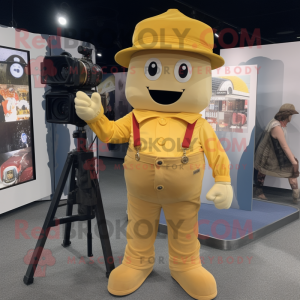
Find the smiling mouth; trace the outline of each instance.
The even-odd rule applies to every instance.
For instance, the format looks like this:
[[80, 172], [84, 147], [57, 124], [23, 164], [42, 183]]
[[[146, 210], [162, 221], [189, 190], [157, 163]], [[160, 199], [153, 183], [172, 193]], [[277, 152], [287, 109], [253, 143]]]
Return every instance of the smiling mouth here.
[[184, 88], [182, 91], [182, 92], [173, 91], [155, 90], [150, 90], [148, 86], [147, 88], [152, 99], [156, 102], [163, 105], [167, 105], [172, 104], [179, 100], [179, 99], [185, 90]]

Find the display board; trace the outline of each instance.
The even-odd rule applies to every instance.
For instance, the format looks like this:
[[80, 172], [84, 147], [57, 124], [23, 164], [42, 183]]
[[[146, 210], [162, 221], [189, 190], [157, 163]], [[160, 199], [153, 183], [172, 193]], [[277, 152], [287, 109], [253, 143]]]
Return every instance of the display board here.
[[1, 26], [0, 31], [1, 40], [0, 45], [0, 98], [1, 102], [0, 117], [0, 160], [1, 168], [0, 199], [0, 214], [10, 210], [40, 199], [51, 193], [51, 175], [48, 158], [52, 155], [49, 151], [46, 138], [48, 132], [43, 105], [44, 86], [40, 85], [40, 63], [44, 56], [49, 53], [46, 47], [50, 36], [36, 34]]
[[0, 138], [1, 142], [0, 147], [0, 189], [11, 187], [35, 179], [34, 153], [33, 132], [31, 108], [31, 92], [30, 79], [28, 69], [28, 64], [30, 60], [29, 56], [29, 52], [0, 46]]
[[[300, 60], [298, 59], [300, 51], [300, 42], [287, 43], [238, 48], [221, 50], [221, 55], [225, 60], [227, 66], [234, 65], [238, 65], [242, 67], [246, 65], [257, 65], [258, 80], [257, 87], [256, 131], [256, 141], [269, 122], [275, 115], [278, 111], [281, 105], [285, 103], [291, 103], [295, 105], [297, 111], [300, 111], [300, 91], [299, 87], [300, 69]], [[293, 154], [299, 161], [300, 153], [300, 141], [299, 137], [300, 119], [300, 115], [295, 115], [287, 126], [287, 142]], [[291, 189], [287, 179], [267, 176], [265, 182], [265, 186], [275, 187]]]
[[[40, 65], [45, 56], [60, 55], [62, 51], [67, 51], [77, 58], [81, 57], [76, 50], [79, 45], [88, 46], [95, 49], [93, 45], [80, 41], [54, 36], [35, 34], [12, 28], [0, 26], [1, 41], [0, 46], [0, 98], [1, 102], [0, 113], [0, 163], [7, 182], [3, 182], [3, 175], [0, 184], [0, 214], [37, 200], [50, 199], [57, 184], [68, 152], [76, 147], [72, 135], [75, 126], [69, 125], [60, 125], [48, 123], [45, 118], [45, 92], [50, 88], [40, 83]], [[94, 135], [87, 125], [87, 145], [92, 142]], [[64, 191], [64, 196], [68, 192], [66, 187]], [[95, 51], [93, 58], [95, 63]], [[28, 68], [22, 69], [22, 65]], [[97, 156], [97, 148], [94, 155]], [[18, 180], [14, 181], [17, 176]]]
[[[255, 122], [256, 99], [257, 72], [254, 66], [244, 66], [242, 67], [230, 66], [221, 68], [212, 71], [212, 95], [210, 103], [206, 109], [201, 113], [203, 118], [207, 120], [215, 131], [230, 161], [230, 166], [221, 166], [225, 168], [230, 168], [231, 181], [234, 193], [232, 207], [237, 209], [248, 210], [252, 210], [252, 188], [253, 168], [254, 150], [255, 144], [254, 140]], [[214, 183], [211, 170], [206, 159], [205, 172], [202, 187], [201, 202], [213, 204], [211, 201], [207, 201], [205, 196]], [[204, 146], [209, 148], [209, 152], [214, 150], [210, 148], [209, 143]]]

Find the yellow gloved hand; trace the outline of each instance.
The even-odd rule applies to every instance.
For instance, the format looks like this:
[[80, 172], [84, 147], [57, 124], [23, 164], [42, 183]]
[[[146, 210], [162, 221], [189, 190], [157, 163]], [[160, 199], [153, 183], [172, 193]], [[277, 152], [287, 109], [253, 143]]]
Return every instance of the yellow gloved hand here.
[[209, 191], [206, 196], [207, 200], [212, 201], [214, 201], [214, 204], [217, 209], [226, 209], [230, 208], [232, 202], [233, 196], [233, 192], [232, 187], [230, 182], [216, 182], [212, 188]]
[[91, 99], [86, 93], [79, 91], [76, 94], [75, 103], [76, 115], [77, 113], [78, 117], [87, 122], [97, 117], [101, 114], [103, 114], [103, 109], [101, 101], [101, 98], [99, 93], [93, 93]]

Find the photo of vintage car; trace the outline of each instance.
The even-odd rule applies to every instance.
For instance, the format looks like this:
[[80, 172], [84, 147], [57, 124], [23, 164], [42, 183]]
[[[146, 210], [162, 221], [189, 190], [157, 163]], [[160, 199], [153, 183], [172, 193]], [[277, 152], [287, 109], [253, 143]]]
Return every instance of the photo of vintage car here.
[[33, 168], [31, 147], [16, 151], [4, 162], [2, 164], [0, 168], [0, 188], [3, 188], [14, 185], [34, 179], [34, 173]]

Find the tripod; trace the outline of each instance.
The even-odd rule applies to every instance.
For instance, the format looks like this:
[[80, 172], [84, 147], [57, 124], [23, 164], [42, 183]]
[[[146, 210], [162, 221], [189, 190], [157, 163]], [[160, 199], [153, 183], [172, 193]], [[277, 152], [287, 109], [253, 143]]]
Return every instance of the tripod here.
[[[93, 256], [92, 251], [92, 244], [91, 221], [96, 216], [99, 233], [105, 261], [107, 278], [115, 267], [114, 265], [103, 205], [99, 185], [96, 174], [95, 167], [95, 160], [92, 152], [86, 149], [86, 133], [83, 128], [79, 128], [73, 132], [73, 138], [77, 138], [77, 147], [74, 151], [69, 152], [64, 166], [48, 212], [34, 251], [31, 258], [28, 268], [23, 280], [26, 285], [32, 284], [34, 280], [33, 276], [38, 264], [51, 227], [63, 224], [66, 224], [64, 234], [63, 247], [68, 247], [71, 243], [70, 239], [71, 223], [77, 221], [88, 221], [87, 242], [87, 253], [89, 257]], [[61, 198], [62, 193], [71, 170], [71, 173], [66, 213], [66, 217], [55, 219], [55, 215]], [[74, 204], [79, 204], [79, 215], [72, 215], [73, 207]]]

